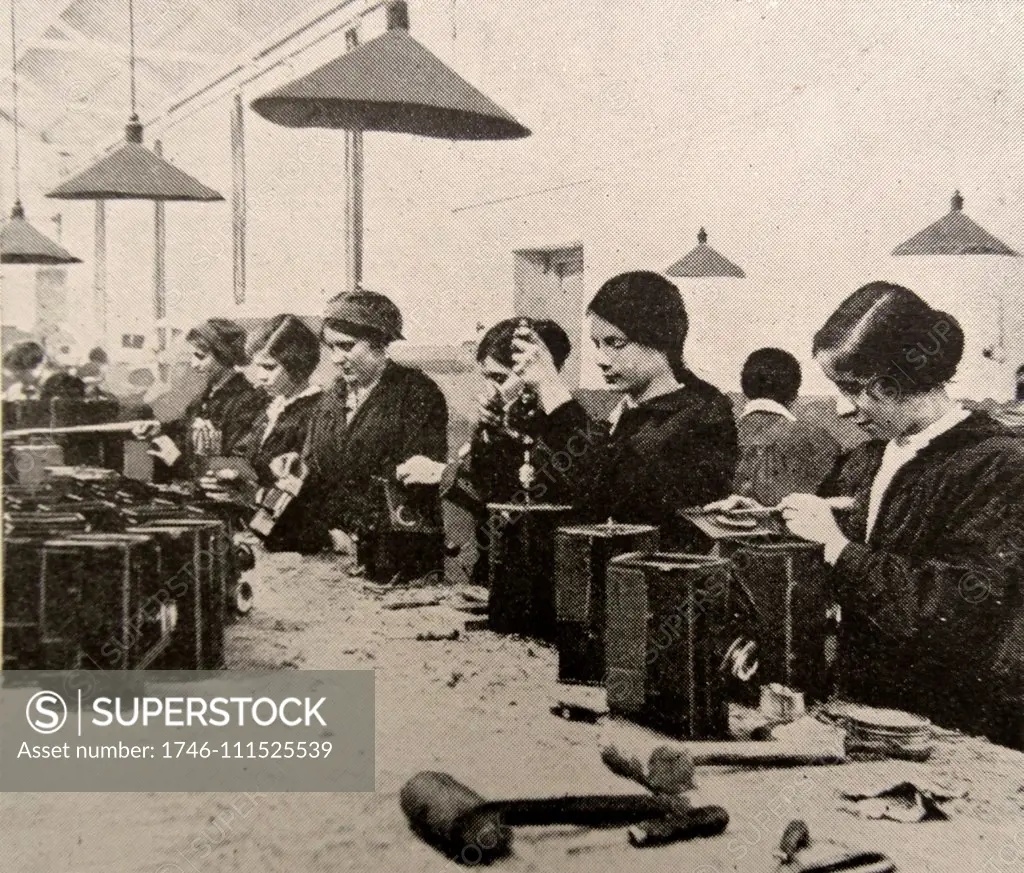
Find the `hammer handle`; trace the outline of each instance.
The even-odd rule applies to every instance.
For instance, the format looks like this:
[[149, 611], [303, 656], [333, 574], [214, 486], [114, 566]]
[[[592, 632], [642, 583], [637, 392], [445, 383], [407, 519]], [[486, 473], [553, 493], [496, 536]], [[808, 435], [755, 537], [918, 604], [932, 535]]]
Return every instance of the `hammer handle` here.
[[682, 807], [678, 800], [646, 794], [642, 795], [597, 795], [499, 801], [487, 803], [474, 812], [499, 813], [505, 825], [514, 826], [558, 825], [562, 824], [595, 827], [609, 827], [632, 824], [677, 811]]
[[704, 765], [800, 766], [822, 764], [838, 764], [845, 762], [845, 754], [834, 746], [829, 744], [814, 745], [808, 744], [799, 745], [775, 741], [696, 741], [683, 744], [685, 749], [692, 755], [695, 764]]

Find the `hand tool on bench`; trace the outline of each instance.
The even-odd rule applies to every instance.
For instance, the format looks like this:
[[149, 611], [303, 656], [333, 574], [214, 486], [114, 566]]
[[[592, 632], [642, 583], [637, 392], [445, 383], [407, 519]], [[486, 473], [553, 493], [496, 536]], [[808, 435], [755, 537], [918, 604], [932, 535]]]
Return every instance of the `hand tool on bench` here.
[[777, 870], [792, 873], [893, 873], [896, 865], [883, 853], [865, 850], [853, 851], [831, 844], [812, 844], [808, 827], [803, 820], [793, 820], [784, 829], [779, 848], [773, 855], [780, 861]]
[[656, 794], [678, 794], [695, 788], [695, 768], [693, 758], [685, 748], [674, 748], [664, 745], [655, 747], [651, 752], [646, 766], [636, 757], [625, 755], [616, 745], [607, 745], [601, 751], [601, 757], [606, 766], [615, 774], [634, 781]]
[[489, 801], [445, 772], [424, 771], [411, 778], [401, 789], [400, 802], [411, 828], [425, 841], [456, 861], [467, 865], [486, 864], [509, 853], [512, 841], [512, 827], [568, 824], [589, 827], [609, 827], [629, 825], [675, 814], [687, 814], [689, 805], [685, 799], [663, 795], [592, 795]]
[[707, 806], [696, 808], [640, 823], [629, 827], [627, 833], [630, 844], [638, 848], [661, 845], [698, 838], [717, 836], [726, 830], [729, 820], [728, 812], [720, 806]]
[[846, 762], [845, 752], [835, 743], [794, 742], [790, 741], [696, 741], [682, 743], [679, 747], [688, 751], [695, 765], [772, 766], [776, 767], [838, 764]]
[[789, 864], [793, 862], [797, 853], [802, 849], [810, 845], [810, 837], [809, 830], [805, 822], [801, 820], [793, 820], [785, 828], [781, 839], [779, 849], [774, 854], [781, 864]]
[[[656, 795], [676, 795], [695, 789], [694, 761], [685, 749], [675, 749], [665, 745], [654, 748], [645, 767], [637, 757], [628, 757], [612, 744], [603, 748], [601, 754], [602, 760], [611, 771], [642, 785]], [[729, 819], [727, 811], [717, 805], [690, 809], [640, 823], [629, 828], [627, 834], [630, 844], [638, 848], [661, 845], [698, 838], [711, 837], [721, 833], [728, 827]]]
[[797, 862], [793, 869], [795, 873], [893, 873], [896, 868], [894, 862], [882, 853], [874, 851], [857, 851], [838, 854], [830, 857], [801, 862]]

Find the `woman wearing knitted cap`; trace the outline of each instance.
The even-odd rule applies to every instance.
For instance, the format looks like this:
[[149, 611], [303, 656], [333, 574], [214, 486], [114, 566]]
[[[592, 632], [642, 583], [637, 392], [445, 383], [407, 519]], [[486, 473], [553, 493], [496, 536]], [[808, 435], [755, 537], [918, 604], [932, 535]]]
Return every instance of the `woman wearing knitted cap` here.
[[[943, 726], [983, 734], [997, 742], [1024, 750], [1024, 445], [1018, 436], [983, 412], [970, 412], [949, 396], [946, 385], [954, 377], [964, 349], [964, 334], [954, 317], [933, 309], [911, 290], [886, 282], [871, 282], [846, 299], [814, 337], [813, 354], [826, 375], [857, 409], [857, 422], [873, 439], [853, 450], [818, 491], [821, 496], [794, 493], [781, 501], [786, 522], [793, 534], [824, 545], [825, 561], [833, 567], [830, 579], [841, 610], [838, 668], [841, 694], [860, 703], [913, 710]], [[836, 517], [825, 496], [852, 496], [852, 508]], [[735, 497], [721, 506], [744, 505]]]
[[152, 454], [163, 463], [155, 472], [156, 479], [166, 479], [169, 474], [176, 478], [191, 478], [205, 471], [194, 468], [198, 457], [231, 455], [239, 441], [246, 436], [265, 407], [268, 399], [265, 392], [253, 386], [238, 369], [249, 361], [245, 352], [246, 331], [228, 319], [212, 318], [191, 329], [185, 337], [191, 353], [190, 365], [204, 386], [201, 395], [187, 405], [183, 417], [177, 421], [140, 426], [135, 432], [136, 438], [152, 440], [155, 444]]
[[441, 389], [424, 374], [391, 361], [387, 352], [391, 342], [402, 339], [402, 315], [393, 302], [383, 295], [361, 289], [329, 300], [320, 336], [339, 375], [333, 386], [325, 390], [311, 421], [308, 447], [303, 459], [309, 469], [302, 497], [320, 508], [321, 523], [328, 529], [337, 529], [356, 536], [358, 560], [370, 578], [379, 581], [407, 580], [440, 570], [443, 562], [443, 540], [436, 487], [402, 487], [395, 476], [398, 466], [417, 454], [441, 462], [447, 457], [447, 405]]
[[[662, 276], [651, 272], [629, 272], [611, 278], [599, 290], [587, 309], [591, 339], [596, 350], [596, 361], [609, 388], [624, 395], [603, 432], [586, 430], [568, 472], [574, 490], [574, 504], [585, 519], [659, 525], [665, 549], [706, 550], [710, 544], [677, 515], [679, 509], [728, 494], [737, 458], [736, 427], [730, 402], [722, 393], [687, 370], [682, 358], [688, 323], [685, 309], [677, 288]], [[579, 414], [579, 407], [560, 378], [549, 351], [536, 338], [521, 333], [516, 337], [515, 372], [535, 387], [550, 417]]]

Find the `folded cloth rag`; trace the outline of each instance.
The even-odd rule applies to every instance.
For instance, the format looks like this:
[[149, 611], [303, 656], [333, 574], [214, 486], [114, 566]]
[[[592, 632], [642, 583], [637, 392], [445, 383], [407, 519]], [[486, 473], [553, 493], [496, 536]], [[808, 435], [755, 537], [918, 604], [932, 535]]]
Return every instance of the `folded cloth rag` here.
[[942, 793], [932, 788], [918, 786], [911, 782], [903, 782], [873, 793], [842, 792], [840, 796], [851, 803], [842, 806], [846, 810], [870, 819], [888, 819], [901, 822], [911, 823], [930, 820], [947, 820], [948, 816], [940, 805], [964, 795]]

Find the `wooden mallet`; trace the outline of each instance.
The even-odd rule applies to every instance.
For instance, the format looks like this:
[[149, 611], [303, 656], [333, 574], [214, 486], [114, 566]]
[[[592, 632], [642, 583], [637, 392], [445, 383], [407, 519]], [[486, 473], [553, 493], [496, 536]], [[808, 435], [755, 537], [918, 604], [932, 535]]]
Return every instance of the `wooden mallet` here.
[[663, 795], [592, 795], [496, 801], [489, 801], [446, 773], [427, 771], [412, 777], [400, 791], [400, 803], [412, 830], [424, 840], [458, 863], [469, 865], [487, 864], [507, 854], [511, 847], [514, 826], [573, 825], [588, 827], [610, 827], [631, 825], [667, 816], [684, 815], [690, 809], [687, 799]]

